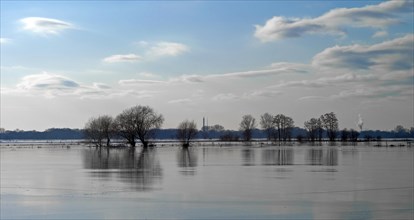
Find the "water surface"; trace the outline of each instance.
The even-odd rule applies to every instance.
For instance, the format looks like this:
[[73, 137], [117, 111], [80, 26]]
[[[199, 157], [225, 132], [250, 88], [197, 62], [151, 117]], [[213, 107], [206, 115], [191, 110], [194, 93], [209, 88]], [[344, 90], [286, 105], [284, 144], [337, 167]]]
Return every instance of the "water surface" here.
[[120, 149], [92, 148], [80, 145], [52, 144], [47, 145], [36, 143], [32, 145], [27, 144], [21, 145], [1, 145], [1, 218], [49, 219], [63, 218], [150, 219], [413, 219], [414, 208], [413, 149], [404, 147], [392, 148], [377, 148], [369, 146], [228, 146], [198, 146], [186, 150], [178, 147], [157, 147], [146, 150], [124, 148]]

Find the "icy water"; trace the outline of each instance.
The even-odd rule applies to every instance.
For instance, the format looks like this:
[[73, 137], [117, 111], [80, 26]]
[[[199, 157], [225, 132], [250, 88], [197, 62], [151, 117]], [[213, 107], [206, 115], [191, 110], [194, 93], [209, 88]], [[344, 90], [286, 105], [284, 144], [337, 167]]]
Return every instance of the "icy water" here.
[[199, 146], [185, 150], [178, 147], [156, 147], [145, 151], [140, 148], [134, 149], [99, 149], [78, 145], [57, 144], [49, 145], [39, 144], [7, 145], [3, 143], [0, 148], [1, 156], [1, 219], [19, 218], [30, 219], [77, 219], [240, 219], [414, 219], [414, 182], [413, 178], [414, 162], [413, 149], [408, 147], [380, 148], [368, 146], [268, 146], [264, 147], [254, 146]]

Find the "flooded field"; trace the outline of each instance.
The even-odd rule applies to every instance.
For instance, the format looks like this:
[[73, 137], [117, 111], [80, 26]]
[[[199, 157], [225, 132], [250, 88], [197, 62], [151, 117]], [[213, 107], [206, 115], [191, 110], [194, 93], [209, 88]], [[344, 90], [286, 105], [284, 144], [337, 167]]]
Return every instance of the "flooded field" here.
[[102, 219], [304, 219], [414, 219], [414, 186], [413, 173], [414, 159], [413, 148], [404, 147], [380, 148], [365, 145], [355, 146], [228, 146], [198, 146], [187, 150], [177, 147], [157, 147], [144, 150], [138, 146], [135, 150], [127, 148], [118, 149], [90, 148], [82, 145], [57, 143], [51, 144], [8, 144], [2, 143], [0, 148], [1, 156], [1, 218], [48, 219], [64, 218], [69, 219]]

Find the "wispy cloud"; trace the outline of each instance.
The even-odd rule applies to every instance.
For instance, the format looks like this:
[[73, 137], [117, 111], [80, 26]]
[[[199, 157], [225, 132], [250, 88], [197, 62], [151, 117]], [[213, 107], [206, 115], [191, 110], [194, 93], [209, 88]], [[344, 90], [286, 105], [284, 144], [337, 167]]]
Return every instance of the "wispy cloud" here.
[[62, 91], [67, 90], [71, 90], [75, 88], [79, 88], [80, 86], [78, 83], [68, 78], [59, 75], [51, 74], [45, 72], [41, 74], [39, 74], [26, 76], [22, 78], [22, 80], [18, 85], [17, 83], [17, 88], [24, 90], [40, 90], [45, 89], [60, 90]]
[[142, 60], [142, 57], [138, 55], [134, 54], [117, 54], [119, 55], [114, 55], [104, 58], [103, 61], [107, 63], [112, 63], [129, 62], [136, 62]]
[[133, 79], [128, 79], [126, 80], [119, 80], [118, 84], [119, 83], [121, 85], [135, 85], [150, 84], [154, 84], [165, 83], [165, 81], [153, 80], [149, 80]]
[[119, 97], [131, 96], [135, 98], [148, 98], [153, 96], [155, 92], [143, 90], [115, 89], [108, 85], [103, 83], [98, 83], [96, 82], [89, 85], [78, 82], [62, 75], [45, 72], [44, 73], [28, 75], [22, 78], [15, 88], [9, 88], [5, 87], [1, 88], [2, 94], [15, 94], [25, 96], [42, 96], [48, 98], [52, 98], [64, 96], [70, 96], [82, 99], [107, 99]]
[[159, 78], [160, 76], [153, 73], [147, 72], [141, 72], [137, 74], [140, 76], [146, 78]]
[[144, 48], [143, 56], [138, 55], [133, 53], [127, 54], [119, 54], [110, 56], [103, 59], [104, 62], [111, 63], [128, 62], [147, 61], [157, 59], [161, 57], [176, 56], [180, 55], [191, 50], [187, 45], [181, 43], [171, 42], [162, 41], [162, 42], [153, 43], [145, 41], [140, 41], [134, 44]]
[[168, 101], [169, 104], [186, 104], [191, 103], [194, 101], [188, 98], [184, 98], [182, 99], [176, 99]]
[[0, 38], [0, 44], [7, 44], [11, 42], [12, 40], [9, 38]]
[[324, 77], [315, 79], [301, 80], [282, 82], [278, 84], [269, 87], [272, 88], [293, 87], [310, 88], [311, 88], [334, 87], [340, 85], [342, 85], [346, 83], [358, 83], [370, 81], [374, 80], [379, 78], [379, 77], [372, 74], [368, 74], [360, 75], [352, 73], [349, 73], [341, 75], [332, 77]]
[[274, 90], [266, 89], [258, 89], [260, 90], [255, 90], [244, 94], [242, 97], [243, 98], [247, 99], [264, 98], [271, 98], [279, 96], [283, 94], [283, 92]]
[[413, 46], [414, 42], [414, 34], [408, 34], [406, 36], [377, 44], [371, 45], [358, 45], [358, 44], [347, 46], [337, 46], [325, 49], [314, 57], [312, 63], [314, 67], [322, 68], [343, 69], [349, 69], [353, 70], [364, 69], [381, 69], [389, 71], [404, 70], [409, 70], [413, 68], [414, 50]]
[[20, 21], [23, 25], [23, 29], [31, 32], [39, 34], [48, 35], [54, 34], [55, 35], [60, 33], [68, 29], [73, 29], [75, 28], [73, 24], [61, 20], [49, 18], [37, 17], [27, 17], [20, 20]]
[[322, 34], [345, 35], [344, 27], [348, 26], [358, 28], [373, 28], [382, 29], [390, 25], [400, 22], [396, 13], [400, 13], [404, 12], [408, 13], [412, 13], [413, 1], [409, 0], [400, 0], [396, 1], [389, 1], [374, 5], [370, 5], [359, 8], [340, 8], [334, 9], [316, 18], [289, 18], [278, 16], [276, 16], [266, 21], [265, 25], [256, 25], [255, 36], [262, 41], [266, 42], [289, 38], [300, 37], [306, 34]]
[[148, 55], [152, 57], [172, 56], [177, 56], [184, 53], [189, 51], [190, 49], [187, 45], [180, 43], [162, 41], [164, 42], [158, 42], [151, 46], [147, 52]]
[[232, 93], [223, 93], [216, 95], [212, 97], [212, 100], [215, 101], [222, 101], [235, 100], [240, 99], [240, 97]]

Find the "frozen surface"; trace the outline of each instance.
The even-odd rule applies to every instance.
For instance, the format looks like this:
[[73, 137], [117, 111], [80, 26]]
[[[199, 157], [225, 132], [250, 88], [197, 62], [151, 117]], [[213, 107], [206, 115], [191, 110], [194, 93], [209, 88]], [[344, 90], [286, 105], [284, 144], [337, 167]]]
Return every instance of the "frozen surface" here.
[[63, 218], [68, 219], [82, 218], [130, 219], [413, 219], [414, 211], [413, 149], [405, 147], [385, 148], [378, 148], [367, 146], [294, 146], [280, 147], [276, 146], [262, 147], [230, 146], [232, 147], [200, 146], [186, 150], [176, 147], [157, 147], [144, 151], [140, 148], [132, 149], [99, 149], [78, 145], [51, 144], [46, 145], [36, 144], [30, 145], [1, 145], [1, 205], [0, 218], [49, 219]]

